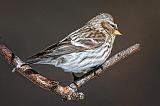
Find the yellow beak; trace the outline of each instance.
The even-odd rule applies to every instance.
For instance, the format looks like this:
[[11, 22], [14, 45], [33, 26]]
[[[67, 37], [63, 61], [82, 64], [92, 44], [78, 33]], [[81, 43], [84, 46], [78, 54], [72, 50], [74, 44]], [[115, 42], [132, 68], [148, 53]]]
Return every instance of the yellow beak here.
[[116, 35], [122, 35], [118, 30], [114, 30], [113, 34]]

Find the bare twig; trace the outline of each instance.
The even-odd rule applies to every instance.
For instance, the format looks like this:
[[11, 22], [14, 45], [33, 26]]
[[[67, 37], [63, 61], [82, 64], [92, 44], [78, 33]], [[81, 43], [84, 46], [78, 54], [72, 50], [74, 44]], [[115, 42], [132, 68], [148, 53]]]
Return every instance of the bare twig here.
[[8, 62], [13, 65], [17, 68], [18, 68], [17, 72], [18, 72], [31, 81], [36, 84], [43, 88], [43, 89], [56, 93], [56, 94], [61, 96], [63, 100], [75, 100], [84, 99], [84, 95], [81, 91], [79, 94], [78, 89], [78, 88], [97, 75], [98, 75], [116, 63], [133, 53], [134, 53], [139, 50], [140, 46], [139, 44], [136, 44], [132, 46], [127, 49], [120, 52], [110, 58], [103, 64], [101, 68], [99, 68], [96, 70], [90, 72], [84, 75], [79, 79], [67, 86], [61, 86], [58, 81], [51, 80], [41, 75], [30, 67], [29, 65], [21, 65], [25, 63], [10, 50], [4, 45], [2, 44], [0, 44], [0, 51], [1, 53]]

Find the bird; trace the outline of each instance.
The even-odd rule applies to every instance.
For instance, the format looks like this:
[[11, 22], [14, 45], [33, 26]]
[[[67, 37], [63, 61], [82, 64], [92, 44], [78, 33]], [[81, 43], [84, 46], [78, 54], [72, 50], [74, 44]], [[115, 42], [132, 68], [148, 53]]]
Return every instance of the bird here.
[[77, 30], [71, 33], [58, 42], [51, 45], [39, 52], [29, 57], [26, 63], [29, 64], [43, 64], [54, 65], [55, 67], [59, 67], [63, 69], [65, 73], [66, 72], [71, 72], [73, 75], [74, 79], [75, 79], [79, 78], [74, 74], [79, 73], [84, 73], [84, 74], [90, 71], [95, 69], [95, 68], [100, 66], [106, 61], [110, 54], [112, 49], [115, 38], [118, 35], [122, 35], [118, 30], [117, 23], [116, 25], [113, 19], [113, 18], [110, 14], [106, 13], [101, 13], [90, 20], [83, 26]]

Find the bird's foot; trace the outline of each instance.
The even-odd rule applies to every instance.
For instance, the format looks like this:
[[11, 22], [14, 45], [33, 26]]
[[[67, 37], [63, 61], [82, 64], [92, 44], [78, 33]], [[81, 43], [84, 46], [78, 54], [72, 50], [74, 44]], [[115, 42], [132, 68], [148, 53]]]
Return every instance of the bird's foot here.
[[99, 73], [95, 72], [99, 69], [103, 70], [103, 66], [101, 65], [96, 67], [93, 69], [94, 76], [100, 77]]

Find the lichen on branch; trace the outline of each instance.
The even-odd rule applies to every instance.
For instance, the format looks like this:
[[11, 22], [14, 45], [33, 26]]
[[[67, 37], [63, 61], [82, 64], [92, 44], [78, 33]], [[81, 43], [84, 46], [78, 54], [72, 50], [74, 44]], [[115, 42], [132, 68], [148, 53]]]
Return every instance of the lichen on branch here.
[[0, 44], [0, 52], [6, 61], [8, 61], [12, 66], [13, 64], [15, 68], [16, 67], [17, 72], [18, 72], [25, 77], [42, 88], [49, 91], [53, 92], [58, 95], [64, 100], [77, 100], [84, 99], [84, 95], [82, 92], [78, 92], [78, 88], [80, 87], [90, 80], [94, 78], [98, 75], [107, 70], [107, 68], [111, 67], [112, 66], [116, 63], [123, 59], [139, 50], [140, 50], [140, 44], [136, 44], [132, 46], [131, 46], [125, 50], [122, 51], [109, 58], [102, 66], [102, 67], [95, 70], [87, 73], [85, 74], [77, 80], [70, 84], [65, 86], [60, 85], [58, 81], [52, 80], [45, 77], [40, 74], [33, 69], [28, 65], [22, 65], [26, 63], [23, 61], [17, 56], [9, 49], [3, 44]]

